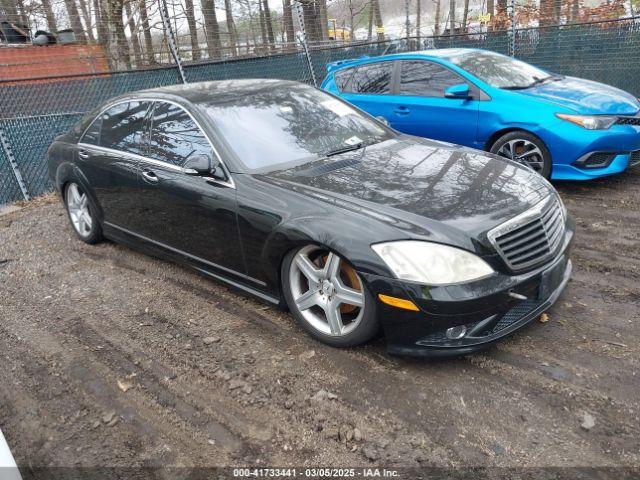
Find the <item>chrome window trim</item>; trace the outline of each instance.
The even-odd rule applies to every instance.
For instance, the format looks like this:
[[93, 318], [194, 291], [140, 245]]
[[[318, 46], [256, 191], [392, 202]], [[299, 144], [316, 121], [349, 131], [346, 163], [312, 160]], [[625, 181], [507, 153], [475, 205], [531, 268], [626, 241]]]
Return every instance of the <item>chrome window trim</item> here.
[[185, 112], [192, 120], [208, 142], [212, 150], [226, 177], [226, 180], [212, 178], [213, 182], [219, 184], [235, 189], [236, 186], [231, 174], [209, 136], [198, 120], [187, 110], [177, 102], [162, 98], [150, 96], [143, 97], [136, 97], [122, 98], [107, 104], [99, 112], [84, 130], [77, 144], [86, 148], [96, 148], [109, 153], [123, 154], [151, 164], [171, 169], [185, 173], [186, 170], [170, 163], [154, 159], [129, 152], [109, 148], [98, 145], [88, 144], [82, 141], [88, 129], [92, 126], [95, 121], [109, 109], [122, 103], [127, 103], [132, 101], [149, 102], [153, 104], [157, 102], [165, 102], [176, 106]]

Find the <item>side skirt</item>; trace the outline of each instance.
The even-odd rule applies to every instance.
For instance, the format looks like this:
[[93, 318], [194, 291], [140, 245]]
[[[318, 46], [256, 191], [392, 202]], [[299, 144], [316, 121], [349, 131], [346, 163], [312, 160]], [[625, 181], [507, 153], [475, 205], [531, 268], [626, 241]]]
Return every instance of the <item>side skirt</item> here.
[[[231, 270], [219, 268], [216, 265], [182, 251], [166, 245], [111, 223], [103, 221], [103, 232], [106, 238], [125, 245], [146, 254], [164, 259], [168, 259], [180, 264], [188, 266], [205, 275], [276, 305], [281, 305], [280, 299], [260, 289], [247, 285], [245, 281], [266, 285], [264, 282]], [[238, 278], [232, 278], [228, 275], [233, 275]]]

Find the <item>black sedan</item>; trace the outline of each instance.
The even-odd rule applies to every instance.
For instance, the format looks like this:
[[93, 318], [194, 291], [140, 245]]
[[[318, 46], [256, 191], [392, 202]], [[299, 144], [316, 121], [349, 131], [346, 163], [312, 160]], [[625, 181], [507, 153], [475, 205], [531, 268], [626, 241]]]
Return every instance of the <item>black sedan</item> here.
[[106, 237], [189, 265], [202, 273], [287, 308], [312, 336], [332, 346], [353, 346], [367, 341], [382, 329], [391, 353], [421, 355], [463, 354], [476, 351], [508, 335], [536, 318], [557, 299], [572, 273], [568, 250], [573, 234], [573, 226], [557, 193], [547, 181], [526, 167], [492, 155], [449, 144], [401, 135], [358, 109], [322, 91], [300, 83], [270, 80], [237, 80], [183, 85], [142, 91], [114, 99], [87, 115], [72, 131], [56, 139], [48, 153], [49, 174], [66, 205], [73, 228], [81, 240], [92, 244]]

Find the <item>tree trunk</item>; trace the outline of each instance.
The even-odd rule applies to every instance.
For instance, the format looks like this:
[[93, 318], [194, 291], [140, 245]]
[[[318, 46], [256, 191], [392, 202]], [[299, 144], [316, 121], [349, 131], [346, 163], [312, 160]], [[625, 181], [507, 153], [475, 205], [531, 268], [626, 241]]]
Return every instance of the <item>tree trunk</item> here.
[[19, 18], [18, 13], [16, 6], [13, 2], [13, 0], [0, 0], [0, 7], [3, 13], [8, 17], [8, 21], [13, 22], [18, 22]]
[[437, 0], [436, 2], [435, 13], [434, 33], [435, 37], [440, 35], [440, 25], [441, 19], [440, 15], [441, 5], [441, 0]]
[[148, 17], [148, 13], [146, 5], [146, 0], [139, 0], [138, 6], [144, 38], [144, 44], [145, 46], [144, 51], [146, 62], [150, 65], [155, 64], [155, 58], [153, 44]]
[[455, 0], [450, 0], [449, 19], [450, 23], [449, 30], [449, 34], [450, 36], [455, 34]]
[[111, 68], [116, 71], [128, 70], [131, 68], [131, 64], [128, 45], [125, 32], [122, 15], [123, 11], [123, 0], [102, 0], [102, 20], [105, 24], [106, 36], [104, 44], [109, 57]]
[[469, 0], [464, 0], [463, 18], [462, 21], [461, 30], [463, 33], [467, 33], [467, 24], [469, 8]]
[[80, 18], [80, 14], [78, 10], [74, 0], [65, 0], [65, 4], [71, 27], [76, 37], [79, 42], [86, 42], [86, 38], [82, 24]]
[[266, 27], [266, 31], [270, 49], [273, 49], [275, 41], [272, 22], [271, 15], [268, 3], [268, 0], [263, 0], [263, 6], [264, 22]]
[[541, 27], [549, 26], [553, 24], [554, 8], [554, 4], [555, 0], [540, 0], [539, 25]]
[[486, 11], [490, 16], [490, 22], [491, 28], [489, 29], [493, 30], [493, 21], [495, 6], [494, 0], [487, 0], [487, 7]]
[[93, 24], [91, 16], [87, 5], [84, 0], [79, 0], [78, 4], [79, 4], [83, 19], [85, 27], [85, 32], [86, 32], [91, 43], [95, 43], [95, 39], [93, 31]]
[[[319, 14], [319, 33], [318, 38], [323, 41], [328, 41], [328, 30], [327, 32], [328, 24], [328, 17], [326, 0], [318, 0]], [[337, 29], [338, 27], [336, 22], [334, 34], [337, 40]]]
[[135, 63], [138, 68], [142, 63], [142, 53], [140, 44], [138, 36], [138, 32], [136, 26], [132, 13], [131, 5], [128, 0], [125, 0], [124, 4], [128, 27], [130, 32], [131, 42]]
[[421, 0], [417, 0], [416, 3], [416, 35], [417, 47], [419, 47], [421, 34]]
[[40, 0], [45, 14], [46, 21], [47, 19], [48, 30], [53, 33], [57, 32], [57, 24], [50, 0]]
[[371, 4], [369, 5], [368, 20], [368, 34], [367, 39], [370, 41], [372, 39], [373, 21], [373, 9]]
[[100, 4], [100, 0], [93, 0], [94, 12], [96, 24], [97, 39], [100, 44], [106, 44], [106, 36], [107, 36], [105, 23], [103, 22], [102, 9]]
[[198, 39], [198, 34], [196, 21], [195, 17], [193, 0], [185, 0], [185, 13], [187, 18], [187, 22], [190, 35], [190, 38], [192, 57], [193, 60], [199, 60], [201, 57]]
[[23, 0], [16, 0], [17, 5], [18, 9], [18, 17], [21, 24], [27, 27], [29, 27], [29, 22], [28, 17], [26, 11], [25, 5]]
[[238, 53], [237, 48], [237, 33], [235, 24], [233, 16], [233, 12], [230, 0], [225, 0], [226, 22], [229, 38], [229, 43], [232, 55], [236, 57]]
[[284, 28], [286, 36], [286, 40], [292, 50], [295, 48], [295, 36], [293, 20], [293, 16], [291, 0], [283, 0], [283, 18]]
[[215, 10], [215, 0], [201, 0], [202, 10], [205, 22], [206, 35], [206, 39], [209, 50], [209, 56], [216, 59], [220, 58], [221, 52], [221, 45], [219, 28], [216, 11]]
[[377, 41], [385, 41], [384, 27], [382, 19], [380, 7], [379, 0], [371, 0], [373, 10], [374, 20], [376, 26], [377, 36]]

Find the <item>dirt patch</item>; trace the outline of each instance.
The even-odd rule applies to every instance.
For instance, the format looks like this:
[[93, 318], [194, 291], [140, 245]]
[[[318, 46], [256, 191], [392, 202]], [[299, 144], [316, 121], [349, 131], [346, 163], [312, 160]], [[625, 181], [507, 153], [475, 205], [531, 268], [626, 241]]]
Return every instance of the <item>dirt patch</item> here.
[[442, 362], [388, 357], [381, 341], [359, 349], [335, 350], [309, 339], [287, 313], [202, 277], [188, 269], [147, 257], [110, 242], [90, 247], [75, 239], [61, 205], [51, 196], [23, 206], [22, 210], [0, 216], [0, 425], [22, 466], [211, 466], [230, 465], [363, 466], [379, 464], [401, 466], [603, 466], [636, 465], [640, 462], [640, 345], [637, 325], [640, 318], [640, 174], [633, 172], [588, 184], [563, 184], [558, 187], [577, 224], [573, 279], [545, 323], [537, 323], [484, 354]]

